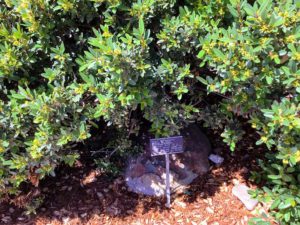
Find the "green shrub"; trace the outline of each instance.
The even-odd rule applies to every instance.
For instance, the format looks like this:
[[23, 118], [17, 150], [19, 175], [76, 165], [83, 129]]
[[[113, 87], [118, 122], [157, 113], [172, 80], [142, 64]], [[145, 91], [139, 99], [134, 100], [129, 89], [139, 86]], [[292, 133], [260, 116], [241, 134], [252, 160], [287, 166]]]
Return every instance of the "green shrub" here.
[[[214, 77], [210, 76], [201, 82], [206, 83], [208, 92], [215, 92], [229, 96], [223, 102], [223, 106], [234, 115], [241, 115], [245, 117], [250, 117], [249, 122], [257, 131], [260, 137], [256, 144], [265, 144], [268, 148], [273, 150], [273, 156], [271, 162], [265, 162], [266, 166], [261, 163], [266, 175], [264, 180], [268, 181], [265, 188], [266, 196], [261, 200], [274, 201], [271, 209], [276, 209], [275, 216], [278, 220], [290, 224], [299, 224], [298, 216], [299, 193], [298, 169], [300, 158], [299, 144], [300, 138], [299, 93], [300, 69], [299, 71], [300, 29], [299, 5], [292, 1], [279, 1], [263, 0], [257, 1], [252, 5], [245, 1], [232, 0], [229, 9], [235, 21], [227, 28], [214, 29], [209, 35], [201, 38], [202, 49], [198, 54], [218, 75]], [[241, 132], [234, 132], [230, 129], [225, 129], [223, 135], [227, 143], [234, 147], [235, 143], [240, 139]], [[267, 165], [272, 162], [271, 171]]]
[[[102, 119], [122, 129], [127, 128], [129, 133], [137, 133], [138, 125], [134, 127], [132, 114], [137, 111], [143, 111], [143, 116], [153, 122], [152, 131], [158, 135], [167, 135], [177, 132], [180, 127], [177, 121], [184, 122], [195, 108], [187, 104], [180, 104], [180, 100], [187, 89], [184, 79], [192, 76], [188, 64], [183, 63], [179, 64], [159, 56], [154, 41], [160, 28], [160, 19], [176, 15], [179, 8], [177, 1], [151, 0], [130, 2], [126, 1], [64, 0], [55, 1], [39, 0], [0, 0], [0, 9], [0, 130], [0, 195], [19, 194], [21, 184], [30, 183], [36, 186], [45, 175], [54, 173], [55, 168], [63, 162], [71, 166], [79, 155], [71, 149], [70, 144], [85, 140], [90, 136], [89, 129], [97, 120]], [[168, 84], [171, 88], [171, 94], [164, 89]], [[146, 27], [158, 30], [151, 33]], [[173, 100], [173, 95], [179, 99]]]
[[[80, 42], [75, 49], [73, 44], [68, 44], [71, 41], [80, 41], [83, 35], [81, 25], [96, 17], [94, 3], [86, 1], [58, 1], [54, 4], [47, 1], [34, 1], [26, 0], [6, 1], [0, 0], [0, 9], [0, 103], [0, 196], [11, 194], [18, 194], [20, 185], [28, 181], [36, 186], [43, 177], [48, 174], [54, 175], [54, 168], [62, 162], [71, 166], [79, 155], [73, 151], [65, 144], [83, 140], [89, 137], [90, 117], [94, 113], [90, 103], [84, 101], [85, 86], [77, 82], [74, 58], [81, 50]], [[65, 48], [63, 43], [67, 43], [67, 50]]]

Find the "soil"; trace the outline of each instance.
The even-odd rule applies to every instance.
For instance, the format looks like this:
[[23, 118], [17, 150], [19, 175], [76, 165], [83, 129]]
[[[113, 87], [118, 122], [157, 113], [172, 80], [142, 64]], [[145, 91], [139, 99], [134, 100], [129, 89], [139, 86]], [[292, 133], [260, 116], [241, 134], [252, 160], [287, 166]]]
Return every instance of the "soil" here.
[[55, 225], [68, 224], [72, 225], [79, 224], [111, 224], [115, 225], [120, 224], [190, 224], [239, 225], [246, 224], [252, 217], [259, 217], [263, 214], [267, 214], [267, 208], [260, 205], [253, 211], [248, 211], [238, 199], [231, 194], [232, 188], [236, 183], [245, 183], [252, 188], [256, 188], [255, 184], [249, 182], [250, 170], [257, 170], [256, 158], [262, 157], [265, 150], [254, 145], [251, 136], [244, 141], [233, 154], [224, 146], [216, 150], [219, 154], [225, 158], [224, 163], [219, 166], [212, 165], [209, 173], [196, 179], [184, 193], [172, 195], [172, 209], [165, 208], [165, 198], [148, 197], [129, 192], [122, 177], [113, 178], [101, 173], [93, 164], [78, 161], [76, 167], [72, 168], [66, 167], [59, 170], [56, 177], [49, 177], [42, 181], [38, 191], [40, 196], [44, 197], [43, 203], [38, 209], [35, 215], [26, 216], [23, 209], [18, 208], [12, 204], [4, 203], [0, 204], [0, 224], [18, 224]]

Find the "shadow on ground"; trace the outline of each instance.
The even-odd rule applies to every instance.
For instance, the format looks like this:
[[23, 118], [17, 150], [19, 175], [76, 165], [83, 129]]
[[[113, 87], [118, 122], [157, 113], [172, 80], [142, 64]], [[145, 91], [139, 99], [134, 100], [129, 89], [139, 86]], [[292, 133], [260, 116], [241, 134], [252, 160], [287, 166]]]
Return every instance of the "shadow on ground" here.
[[[228, 217], [231, 215], [238, 214], [248, 215], [240, 203], [231, 196], [231, 188], [236, 179], [239, 182], [248, 182], [249, 170], [256, 170], [256, 160], [265, 150], [253, 146], [255, 138], [250, 135], [238, 146], [238, 150], [233, 154], [219, 141], [213, 146], [219, 148], [218, 154], [222, 155], [225, 159], [224, 163], [220, 166], [212, 165], [209, 173], [204, 176], [197, 178], [184, 193], [176, 194], [172, 195], [173, 206], [171, 210], [165, 207], [165, 198], [148, 197], [129, 192], [122, 177], [114, 178], [102, 174], [92, 165], [80, 165], [80, 163], [74, 168], [67, 168], [60, 169], [56, 177], [47, 177], [40, 185], [39, 192], [39, 196], [44, 197], [43, 203], [37, 211], [36, 215], [28, 216], [24, 216], [24, 211], [12, 205], [4, 204], [0, 205], [0, 224], [71, 224], [122, 224], [122, 221], [135, 221], [147, 214], [150, 219], [149, 212], [155, 217], [164, 216], [173, 210], [173, 216], [175, 210], [182, 214], [189, 215], [193, 209], [198, 209], [199, 221], [210, 218], [211, 210], [214, 211], [214, 217], [220, 220], [221, 216]], [[219, 215], [215, 210], [220, 210]], [[228, 208], [231, 203], [232, 209]], [[253, 184], [247, 183], [250, 187]], [[215, 194], [219, 197], [214, 198]], [[108, 222], [112, 220], [116, 222]]]

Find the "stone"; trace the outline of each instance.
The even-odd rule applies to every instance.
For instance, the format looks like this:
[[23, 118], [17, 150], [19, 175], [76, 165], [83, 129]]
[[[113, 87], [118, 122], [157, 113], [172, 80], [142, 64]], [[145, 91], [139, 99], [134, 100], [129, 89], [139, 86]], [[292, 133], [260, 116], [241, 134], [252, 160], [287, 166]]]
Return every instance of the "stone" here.
[[218, 155], [214, 154], [210, 154], [209, 157], [209, 159], [213, 162], [218, 165], [222, 164], [224, 160], [224, 158]]
[[207, 137], [206, 136], [200, 129], [196, 124], [191, 124], [193, 125], [190, 125], [185, 129], [181, 132], [184, 137], [184, 145], [185, 151], [181, 154], [177, 154], [178, 158], [182, 160], [179, 160], [184, 164], [191, 170], [196, 173], [200, 175], [202, 175], [208, 172], [209, 168], [209, 166], [208, 157], [212, 150], [211, 149], [211, 145]]
[[206, 211], [211, 214], [215, 213], [214, 212], [214, 210], [212, 208], [208, 207], [206, 207]]
[[58, 217], [62, 215], [61, 214], [60, 211], [55, 210], [53, 213], [54, 215]]
[[23, 221], [27, 218], [22, 217], [18, 217], [17, 220], [19, 221]]
[[247, 167], [243, 167], [241, 170], [241, 172], [245, 174], [249, 173], [249, 169]]
[[81, 216], [79, 217], [81, 217], [83, 218], [87, 216], [87, 213], [83, 213], [79, 215]]
[[138, 164], [133, 165], [131, 176], [132, 178], [139, 177], [143, 175], [145, 173], [146, 169], [141, 163], [136, 163]]
[[112, 216], [116, 216], [120, 214], [121, 213], [121, 209], [118, 207], [119, 203], [119, 199], [116, 199], [111, 205], [106, 208], [106, 212], [110, 215]]
[[[182, 192], [195, 178], [208, 172], [209, 168], [208, 156], [211, 152], [211, 146], [209, 140], [195, 124], [189, 126], [181, 131], [181, 134], [184, 138], [184, 147], [185, 151], [183, 153], [173, 154], [170, 155], [170, 186], [172, 192]], [[159, 156], [151, 157], [149, 146], [146, 146], [146, 152], [137, 157], [133, 158], [129, 160], [125, 175], [125, 180], [129, 190], [141, 194], [159, 196], [165, 195], [165, 180], [166, 176], [165, 161], [165, 156]]]
[[104, 195], [100, 192], [95, 193], [97, 194], [97, 196], [99, 199], [100, 200], [104, 199]]
[[179, 201], [175, 201], [175, 204], [181, 207], [182, 208], [186, 208], [187, 204], [183, 202]]
[[135, 212], [132, 210], [127, 210], [126, 213], [129, 214], [133, 214]]
[[240, 183], [238, 179], [233, 179], [232, 182], [234, 185], [238, 185]]
[[258, 203], [258, 201], [254, 199], [253, 200], [248, 192], [250, 189], [249, 187], [244, 184], [239, 184], [235, 186], [234, 186], [232, 190], [233, 195], [237, 197], [245, 206], [249, 211], [251, 211], [255, 208]]
[[68, 225], [70, 220], [70, 218], [68, 217], [63, 217], [62, 220], [64, 225]]
[[14, 208], [9, 208], [9, 211], [11, 214], [15, 212]]
[[139, 178], [132, 178], [134, 179], [127, 178], [127, 180], [126, 181], [131, 190], [135, 192], [140, 193], [147, 195], [156, 196], [160, 196], [164, 195], [164, 181], [157, 175], [152, 173], [149, 173], [145, 174]]

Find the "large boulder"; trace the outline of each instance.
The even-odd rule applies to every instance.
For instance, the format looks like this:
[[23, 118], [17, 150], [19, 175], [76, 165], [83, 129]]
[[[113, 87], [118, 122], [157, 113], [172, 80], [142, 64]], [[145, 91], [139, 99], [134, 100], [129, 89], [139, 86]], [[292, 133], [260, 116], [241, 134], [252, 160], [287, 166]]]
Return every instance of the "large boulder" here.
[[[173, 154], [170, 157], [170, 184], [172, 192], [183, 190], [186, 186], [192, 182], [197, 176], [205, 174], [209, 169], [208, 157], [211, 151], [211, 146], [209, 141], [205, 134], [201, 131], [197, 125], [193, 124], [182, 130], [181, 134], [184, 138], [184, 147], [185, 151], [183, 153]], [[156, 156], [152, 157], [148, 147], [145, 152], [136, 158], [132, 158], [129, 162], [126, 170], [125, 177], [128, 187], [134, 192], [147, 195], [160, 196], [164, 195], [165, 191], [165, 180], [166, 176], [165, 165], [165, 156]]]

